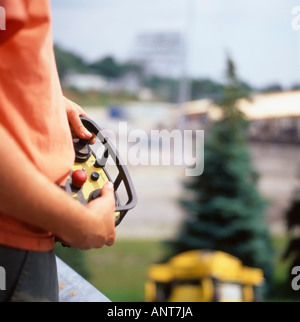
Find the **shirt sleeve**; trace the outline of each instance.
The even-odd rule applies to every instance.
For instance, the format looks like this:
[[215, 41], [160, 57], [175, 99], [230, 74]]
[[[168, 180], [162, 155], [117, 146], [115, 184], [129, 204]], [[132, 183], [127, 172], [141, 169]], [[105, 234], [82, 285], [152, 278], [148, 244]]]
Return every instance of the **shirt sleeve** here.
[[10, 39], [17, 32], [23, 27], [26, 22], [28, 17], [27, 14], [27, 5], [26, 0], [0, 0], [0, 5], [3, 9], [4, 8], [6, 24], [6, 30], [1, 32], [0, 35], [0, 45]]

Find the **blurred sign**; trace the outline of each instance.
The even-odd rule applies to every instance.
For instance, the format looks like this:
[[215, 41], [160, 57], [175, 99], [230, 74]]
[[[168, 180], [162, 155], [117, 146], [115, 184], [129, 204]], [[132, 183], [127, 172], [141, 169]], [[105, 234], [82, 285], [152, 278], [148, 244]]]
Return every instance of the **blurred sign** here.
[[177, 32], [157, 32], [153, 33], [148, 33], [140, 34], [137, 39], [137, 43], [139, 54], [144, 55], [162, 56], [169, 57], [171, 56], [178, 57], [182, 54], [182, 50], [183, 42], [181, 34]]
[[184, 40], [180, 32], [149, 32], [147, 33], [140, 34], [137, 38], [133, 55], [135, 60], [139, 61], [141, 63], [146, 67], [148, 72], [150, 73], [149, 69], [151, 68], [151, 74], [162, 74], [169, 73], [176, 70], [182, 65], [184, 54], [185, 49]]

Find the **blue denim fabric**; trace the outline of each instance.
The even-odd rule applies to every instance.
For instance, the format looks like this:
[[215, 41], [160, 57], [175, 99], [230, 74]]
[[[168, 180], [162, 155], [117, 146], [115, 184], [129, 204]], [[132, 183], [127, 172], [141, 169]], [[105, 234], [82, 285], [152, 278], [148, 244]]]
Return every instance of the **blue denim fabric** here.
[[46, 252], [39, 252], [27, 251], [6, 247], [0, 245], [0, 265], [6, 270], [6, 290], [0, 290], [0, 302], [58, 302], [58, 279], [57, 274], [56, 259], [54, 250]]

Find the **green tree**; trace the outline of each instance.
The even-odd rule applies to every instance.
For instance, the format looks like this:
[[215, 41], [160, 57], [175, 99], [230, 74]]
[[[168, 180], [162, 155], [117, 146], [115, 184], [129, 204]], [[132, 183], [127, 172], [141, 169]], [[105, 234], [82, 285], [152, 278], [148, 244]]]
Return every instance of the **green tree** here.
[[194, 177], [184, 185], [191, 193], [190, 198], [182, 199], [181, 203], [187, 213], [187, 217], [183, 222], [175, 239], [169, 243], [172, 255], [194, 249], [207, 249], [224, 251], [239, 258], [245, 265], [263, 269], [266, 277], [271, 277], [271, 258], [272, 254], [269, 234], [264, 215], [265, 204], [256, 187], [257, 175], [251, 165], [246, 136], [247, 123], [243, 115], [236, 107], [237, 99], [244, 97], [248, 97], [248, 93], [237, 78], [233, 61], [228, 57], [226, 76], [227, 80], [224, 89], [223, 99], [218, 101], [222, 114], [222, 118], [212, 124], [209, 135], [206, 139], [204, 151], [205, 169], [201, 176]]
[[140, 76], [141, 78], [143, 71], [142, 67], [138, 64], [134, 62], [128, 61], [130, 62], [121, 63], [117, 62], [113, 57], [109, 56], [107, 56], [89, 65], [89, 68], [94, 72], [105, 77], [110, 78], [118, 78], [127, 73], [134, 73]]
[[85, 61], [78, 55], [69, 51], [67, 51], [63, 49], [57, 45], [55, 45], [54, 48], [56, 63], [58, 72], [60, 79], [63, 79], [66, 74], [70, 71], [75, 71], [81, 73], [85, 73], [87, 70], [87, 65]]
[[121, 76], [122, 72], [122, 67], [113, 57], [109, 56], [102, 59], [91, 64], [89, 67], [97, 73], [108, 78], [117, 78]]

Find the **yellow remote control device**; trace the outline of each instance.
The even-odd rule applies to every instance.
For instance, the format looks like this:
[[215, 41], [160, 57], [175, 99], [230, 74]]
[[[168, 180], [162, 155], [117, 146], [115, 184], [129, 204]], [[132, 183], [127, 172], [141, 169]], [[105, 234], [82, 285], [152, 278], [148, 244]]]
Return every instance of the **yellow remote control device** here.
[[[107, 182], [111, 181], [114, 185], [116, 205], [115, 214], [115, 220], [116, 226], [120, 224], [129, 210], [135, 207], [137, 203], [137, 199], [134, 187], [128, 171], [121, 159], [118, 152], [104, 135], [102, 131], [94, 121], [85, 117], [81, 117], [82, 123], [88, 130], [96, 135], [97, 141], [94, 146], [89, 145], [89, 141], [81, 139], [74, 139], [75, 161], [72, 171], [68, 178], [65, 186], [65, 190], [81, 203], [86, 204], [92, 200], [101, 196], [101, 189]], [[93, 150], [97, 147], [101, 152], [101, 156]], [[108, 173], [110, 168], [113, 170], [114, 178]], [[120, 198], [119, 189], [122, 190], [122, 198]], [[110, 164], [108, 167], [108, 160]]]

